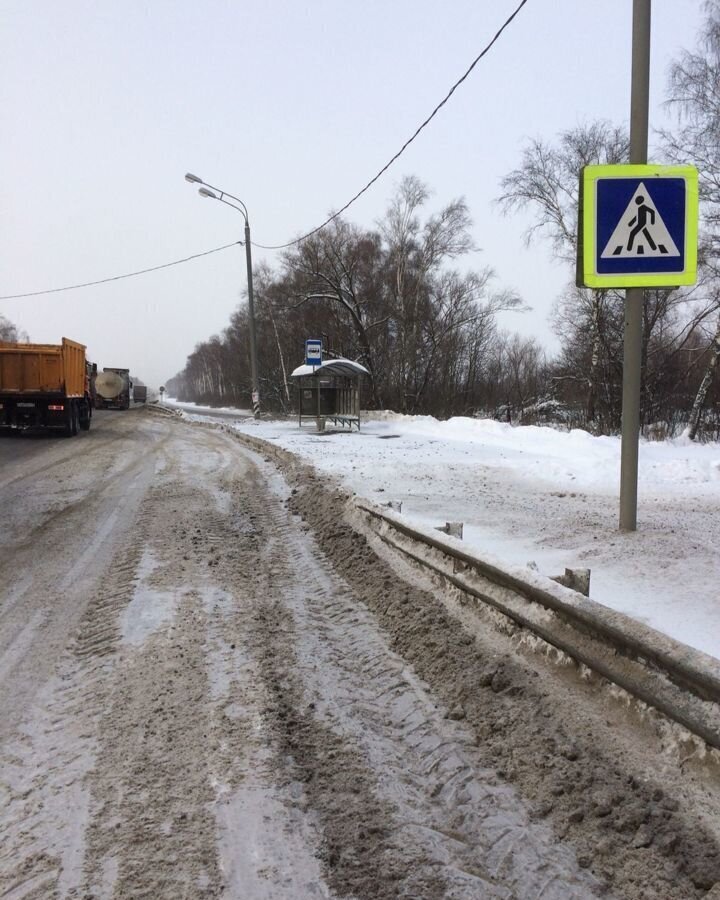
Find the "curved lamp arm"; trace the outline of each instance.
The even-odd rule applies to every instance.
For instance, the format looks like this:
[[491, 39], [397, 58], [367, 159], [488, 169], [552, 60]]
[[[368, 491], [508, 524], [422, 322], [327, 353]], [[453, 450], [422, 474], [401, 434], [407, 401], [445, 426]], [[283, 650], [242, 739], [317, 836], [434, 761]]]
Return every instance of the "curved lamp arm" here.
[[[249, 218], [247, 208], [242, 200], [214, 186], [208, 184], [197, 176], [190, 173], [185, 174], [185, 180], [189, 182], [202, 185], [198, 192], [204, 197], [208, 197], [219, 200], [236, 209], [242, 213], [245, 219], [246, 225], [249, 225]], [[239, 207], [222, 198], [228, 197], [240, 204]]]

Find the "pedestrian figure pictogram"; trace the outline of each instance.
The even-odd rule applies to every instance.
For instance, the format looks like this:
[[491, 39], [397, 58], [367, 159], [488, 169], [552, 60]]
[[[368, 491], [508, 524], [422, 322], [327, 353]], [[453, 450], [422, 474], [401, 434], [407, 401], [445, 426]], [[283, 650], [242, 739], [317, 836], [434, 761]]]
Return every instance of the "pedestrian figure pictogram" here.
[[680, 253], [652, 199], [644, 183], [640, 182], [601, 254], [601, 258], [678, 257]]
[[[634, 201], [639, 206], [637, 215], [629, 222], [630, 226], [637, 222], [631, 232], [627, 247], [628, 251], [632, 251], [633, 241], [641, 230], [653, 250], [657, 248], [646, 225], [649, 215], [651, 225], [655, 224], [655, 212], [652, 208], [645, 205], [643, 196], [639, 195]], [[661, 244], [661, 252], [666, 253], [668, 252]], [[638, 247], [638, 253], [642, 252], [642, 247]]]

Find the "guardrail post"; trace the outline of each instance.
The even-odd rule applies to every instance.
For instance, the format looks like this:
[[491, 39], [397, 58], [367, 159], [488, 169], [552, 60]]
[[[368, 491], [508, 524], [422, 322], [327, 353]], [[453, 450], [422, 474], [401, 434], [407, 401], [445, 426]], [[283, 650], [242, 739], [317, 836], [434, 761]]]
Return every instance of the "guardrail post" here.
[[444, 526], [437, 526], [435, 529], [462, 540], [463, 536], [463, 522], [446, 522]]
[[552, 577], [551, 580], [580, 593], [589, 598], [591, 569], [587, 568], [577, 568], [579, 569], [566, 568], [564, 575]]

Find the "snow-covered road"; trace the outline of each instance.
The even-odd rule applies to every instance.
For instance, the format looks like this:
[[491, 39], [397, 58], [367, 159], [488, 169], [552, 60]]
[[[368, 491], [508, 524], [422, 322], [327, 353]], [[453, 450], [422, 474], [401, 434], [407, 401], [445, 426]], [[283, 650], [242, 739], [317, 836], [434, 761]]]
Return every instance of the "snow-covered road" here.
[[0, 896], [14, 900], [144, 897], [160, 900], [209, 897], [256, 900], [352, 897], [356, 900], [607, 897], [700, 899], [720, 878], [720, 810], [709, 786], [714, 770], [696, 748], [659, 746], [650, 727], [613, 696], [559, 670], [551, 660], [525, 655], [502, 629], [467, 627], [443, 607], [429, 580], [394, 567], [343, 519], [344, 499], [307, 466], [275, 464], [248, 450], [230, 434], [147, 409], [99, 416], [93, 431], [73, 440], [13, 441], [2, 447], [5, 506], [0, 521], [0, 680]]

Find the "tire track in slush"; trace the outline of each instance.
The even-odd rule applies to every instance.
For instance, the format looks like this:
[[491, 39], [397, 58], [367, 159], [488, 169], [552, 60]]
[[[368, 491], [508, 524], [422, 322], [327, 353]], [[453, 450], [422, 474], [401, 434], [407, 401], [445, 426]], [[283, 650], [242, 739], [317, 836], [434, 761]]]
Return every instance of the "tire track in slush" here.
[[[5, 900], [47, 900], [71, 896], [81, 880], [85, 856], [85, 832], [91, 817], [88, 777], [98, 754], [97, 732], [116, 667], [120, 616], [132, 598], [143, 545], [153, 517], [146, 491], [148, 467], [133, 460], [124, 470], [136, 470], [128, 512], [134, 524], [117, 535], [113, 527], [102, 529], [91, 549], [112, 538], [114, 543], [112, 562], [84, 610], [53, 677], [40, 692], [15, 739], [4, 745], [0, 765], [3, 774], [2, 793], [6, 811], [0, 822], [0, 896]], [[116, 512], [109, 517], [114, 525], [125, 498], [121, 498]], [[86, 558], [74, 567], [81, 570], [91, 562]], [[63, 591], [71, 587], [68, 575]], [[167, 439], [166, 435], [155, 448], [161, 447]]]
[[143, 525], [142, 555], [136, 566], [137, 577], [127, 614], [120, 617], [121, 651], [98, 730], [100, 751], [96, 768], [88, 778], [92, 796], [83, 892], [98, 897], [144, 897], [160, 900], [221, 897], [224, 877], [220, 869], [215, 808], [217, 782], [226, 781], [235, 756], [243, 754], [243, 747], [222, 745], [211, 688], [208, 658], [211, 627], [208, 598], [219, 596], [215, 579], [216, 553], [237, 540], [222, 487], [227, 478], [228, 444], [180, 426], [166, 463], [158, 472], [141, 517]]
[[3, 774], [3, 798], [7, 809], [0, 825], [0, 894], [3, 900], [53, 900], [66, 897], [80, 881], [85, 852], [85, 832], [90, 816], [90, 798], [86, 780], [97, 756], [97, 729], [115, 666], [119, 614], [131, 599], [140, 552], [138, 546], [147, 516], [141, 513], [137, 521], [137, 532], [128, 535], [99, 591], [84, 613], [71, 644], [61, 658], [54, 678], [43, 688], [19, 736], [4, 746], [0, 764]]
[[100, 725], [102, 758], [89, 779], [92, 795], [92, 815], [87, 834], [88, 849], [83, 890], [88, 895], [102, 897], [145, 897], [155, 899], [219, 897], [221, 880], [217, 864], [212, 787], [208, 776], [210, 721], [205, 705], [209, 689], [204, 668], [205, 638], [205, 616], [200, 595], [190, 590], [179, 604], [172, 628], [149, 637], [118, 666], [112, 692]]
[[[372, 615], [358, 603], [349, 585], [336, 575], [310, 535], [281, 506], [288, 491], [270, 467], [259, 463], [262, 477], [257, 473], [244, 500], [250, 502], [261, 535], [261, 559], [254, 564], [256, 609], [253, 615], [263, 677], [273, 699], [266, 713], [273, 721], [283, 755], [289, 759], [324, 827], [323, 855], [329, 884], [337, 891], [360, 897], [487, 898], [591, 898], [600, 883], [577, 865], [572, 849], [559, 843], [548, 827], [530, 822], [530, 811], [511, 788], [477, 762], [472, 734], [437, 708], [428, 690], [383, 638]], [[273, 484], [274, 496], [263, 486]]]
[[[123, 474], [120, 479], [110, 476], [106, 470], [99, 483], [87, 483], [87, 472], [102, 468], [104, 457], [88, 447], [86, 468], [82, 465], [84, 458], [60, 478], [28, 484], [28, 494], [39, 493], [57, 508], [49, 517], [44, 503], [38, 510], [31, 501], [17, 497], [3, 518], [22, 523], [25, 514], [24, 533], [34, 533], [34, 539], [12, 543], [3, 529], [2, 544], [4, 552], [0, 561], [0, 584], [8, 590], [0, 606], [0, 653], [4, 698], [0, 734], [8, 738], [32, 706], [35, 695], [59, 663], [86, 610], [95, 602], [120, 554], [127, 534], [138, 513], [153, 476], [153, 451], [158, 453], [168, 438], [167, 430], [158, 430], [152, 436], [151, 454], [127, 456], [126, 441], [119, 439], [114, 465]], [[17, 654], [19, 637], [28, 644], [28, 653]], [[57, 488], [60, 482], [70, 485], [71, 500], [66, 490]], [[84, 494], [84, 500], [76, 501], [77, 493]]]

